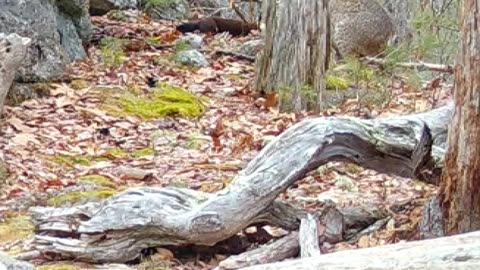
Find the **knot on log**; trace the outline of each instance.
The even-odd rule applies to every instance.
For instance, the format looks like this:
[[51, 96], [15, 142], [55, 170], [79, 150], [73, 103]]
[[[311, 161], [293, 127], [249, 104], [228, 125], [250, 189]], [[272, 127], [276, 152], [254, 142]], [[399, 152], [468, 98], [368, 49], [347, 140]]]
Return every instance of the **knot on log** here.
[[224, 222], [220, 219], [220, 215], [218, 213], [214, 212], [201, 212], [199, 216], [192, 218], [190, 227], [192, 232], [199, 233], [212, 233], [220, 231], [224, 229], [225, 229]]

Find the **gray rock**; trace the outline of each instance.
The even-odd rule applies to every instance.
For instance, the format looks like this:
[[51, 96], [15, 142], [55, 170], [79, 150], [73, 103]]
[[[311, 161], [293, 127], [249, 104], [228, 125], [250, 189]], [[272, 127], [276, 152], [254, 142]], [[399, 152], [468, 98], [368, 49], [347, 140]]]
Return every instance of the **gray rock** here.
[[86, 57], [86, 53], [81, 41], [79, 43], [79, 36], [76, 31], [76, 27], [74, 23], [68, 18], [66, 18], [64, 14], [57, 14], [57, 21], [59, 25], [59, 33], [63, 33], [60, 36], [60, 42], [65, 52], [68, 56], [70, 61], [82, 59]]
[[12, 258], [6, 254], [2, 252], [0, 252], [0, 270], [35, 270], [35, 268], [32, 264], [25, 262], [16, 260]]
[[82, 45], [88, 43], [92, 37], [93, 27], [90, 20], [89, 9], [89, 0], [56, 0], [56, 6], [58, 7], [57, 14], [57, 20], [56, 24], [59, 32], [62, 37], [61, 42], [62, 46], [66, 51], [69, 56], [71, 61], [81, 59], [86, 56], [84, 48]]
[[16, 81], [21, 82], [29, 82], [46, 81], [62, 77], [66, 66], [70, 61], [82, 58], [86, 54], [81, 44], [88, 41], [92, 33], [92, 28], [88, 12], [88, 0], [59, 0], [55, 1], [47, 0], [19, 0], [15, 1], [7, 0], [0, 0], [0, 32], [9, 33], [15, 33], [33, 39], [28, 49], [27, 56], [16, 74]]
[[240, 53], [250, 56], [255, 57], [259, 51], [260, 52], [263, 49], [264, 45], [264, 44], [263, 40], [259, 39], [260, 40], [254, 40], [248, 41], [241, 45], [241, 46], [238, 51]]
[[196, 50], [185, 50], [177, 53], [176, 57], [176, 61], [180, 64], [188, 66], [199, 67], [203, 67], [208, 65], [208, 61], [205, 58], [203, 54]]
[[153, 3], [147, 0], [143, 6], [145, 11], [151, 18], [161, 20], [159, 19], [172, 20], [183, 20], [188, 18], [190, 14], [189, 3], [185, 0], [165, 0], [156, 4], [150, 4]]
[[112, 10], [116, 10], [135, 9], [138, 7], [138, 1], [136, 0], [90, 0], [90, 14], [96, 16], [100, 16], [105, 14]]
[[15, 33], [7, 35], [0, 33], [0, 113], [4, 112], [3, 111], [3, 107], [5, 103], [5, 98], [11, 86], [14, 82], [15, 75], [18, 69], [22, 63], [27, 53], [28, 46], [30, 45], [31, 39], [20, 36]]
[[200, 49], [203, 42], [203, 38], [201, 36], [193, 34], [188, 34], [186, 35], [181, 37], [176, 40], [175, 43], [177, 45], [184, 44], [186, 45], [188, 49]]

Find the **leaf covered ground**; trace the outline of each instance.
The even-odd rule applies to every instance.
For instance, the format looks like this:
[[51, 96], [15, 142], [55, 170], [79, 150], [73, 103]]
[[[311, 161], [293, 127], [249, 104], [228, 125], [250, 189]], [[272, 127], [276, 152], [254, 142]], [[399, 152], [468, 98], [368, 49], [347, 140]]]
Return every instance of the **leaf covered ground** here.
[[[140, 15], [125, 14], [115, 16], [93, 17], [97, 37], [112, 38], [110, 46], [100, 41], [89, 49], [89, 59], [73, 64], [68, 72], [75, 80], [71, 83], [50, 84], [50, 97], [26, 101], [15, 107], [7, 107], [0, 140], [1, 153], [9, 176], [2, 185], [0, 193], [0, 245], [4, 251], [12, 254], [28, 248], [28, 241], [19, 241], [27, 236], [31, 227], [25, 214], [29, 206], [59, 206], [103, 199], [130, 186], [180, 186], [210, 192], [221, 190], [258, 152], [272, 138], [303, 118], [319, 116], [311, 113], [280, 113], [268, 105], [266, 100], [253, 91], [254, 64], [231, 56], [212, 54], [215, 49], [233, 50], [248, 40], [259, 38], [256, 34], [239, 38], [232, 38], [226, 35], [204, 36], [205, 53], [210, 65], [203, 68], [191, 68], [178, 65], [173, 60], [177, 47], [171, 45], [179, 36], [173, 23], [153, 21]], [[312, 210], [321, 198], [333, 199], [339, 204], [382, 204], [394, 216], [381, 231], [362, 237], [357, 243], [342, 243], [324, 248], [331, 251], [349, 248], [365, 247], [414, 239], [416, 226], [423, 203], [435, 188], [414, 180], [388, 176], [360, 168], [351, 164], [331, 163], [311, 173], [282, 195], [283, 199]], [[409, 88], [396, 77], [387, 90], [390, 96], [388, 104], [369, 104], [369, 110], [376, 118], [431, 109], [433, 100], [447, 100], [450, 94], [448, 88]], [[206, 261], [191, 259], [179, 260], [165, 250], [153, 257], [176, 269], [211, 269], [221, 257]], [[346, 115], [356, 116], [357, 100], [351, 99], [336, 108], [326, 110], [321, 116]], [[157, 111], [152, 99], [166, 107], [174, 95], [184, 106]], [[119, 51], [112, 44], [119, 41], [123, 42]], [[156, 82], [160, 95], [150, 86]], [[182, 87], [187, 93], [174, 92]]]

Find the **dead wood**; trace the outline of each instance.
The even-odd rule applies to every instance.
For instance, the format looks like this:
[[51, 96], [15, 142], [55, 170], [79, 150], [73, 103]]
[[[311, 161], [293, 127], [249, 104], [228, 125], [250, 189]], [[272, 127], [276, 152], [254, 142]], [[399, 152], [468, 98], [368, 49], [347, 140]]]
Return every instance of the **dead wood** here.
[[[338, 242], [355, 236], [357, 232], [362, 232], [377, 220], [383, 220], [387, 215], [386, 211], [382, 211], [378, 206], [366, 205], [359, 207], [348, 207], [336, 210], [332, 203], [326, 203], [323, 208], [315, 213], [315, 218], [308, 221], [314, 222], [318, 225], [317, 242], [328, 242], [333, 244]], [[300, 240], [297, 232], [293, 231], [288, 235], [278, 240], [243, 253], [239, 255], [229, 257], [220, 263], [217, 270], [232, 269], [238, 269], [243, 267], [280, 261], [296, 256], [299, 252], [300, 244], [304, 240]], [[349, 235], [342, 236], [348, 229]], [[298, 212], [303, 212], [303, 210], [298, 210]], [[341, 212], [340, 216], [338, 210]]]
[[31, 39], [20, 36], [14, 33], [7, 35], [3, 33], [0, 33], [0, 115], [3, 111], [3, 108], [5, 100], [11, 85], [13, 81], [17, 70], [20, 66], [27, 53], [27, 48], [31, 41]]
[[302, 258], [307, 257], [317, 256], [321, 254], [318, 235], [319, 227], [316, 219], [312, 215], [308, 214], [307, 217], [301, 220], [301, 224], [299, 230], [299, 235], [298, 239], [300, 247], [300, 254]]
[[427, 202], [424, 207], [422, 214], [422, 218], [419, 225], [419, 233], [421, 239], [429, 239], [446, 236], [444, 234], [443, 219], [443, 215], [441, 207], [441, 203], [440, 199], [438, 195], [433, 195]]
[[407, 242], [369, 248], [336, 252], [315, 257], [297, 259], [288, 261], [242, 268], [244, 270], [315, 270], [319, 269], [326, 270], [340, 269], [345, 270], [382, 270], [386, 269], [405, 270], [415, 269], [416, 270], [428, 269], [439, 270], [472, 270], [477, 269], [480, 264], [480, 231], [470, 233], [434, 239], [419, 241]]
[[219, 55], [223, 55], [232, 56], [237, 58], [241, 60], [247, 60], [253, 62], [254, 62], [256, 58], [255, 57], [240, 53], [232, 51], [219, 49], [212, 52], [214, 53], [211, 54]]
[[[442, 72], [452, 74], [454, 70], [452, 65], [446, 65], [430, 63], [420, 62], [400, 62], [395, 64], [396, 67], [400, 67], [408, 69], [414, 69], [420, 71], [424, 71], [428, 70], [431, 71]], [[368, 63], [373, 64], [384, 67], [386, 65], [386, 61], [383, 59], [370, 57], [366, 57], [362, 59]]]
[[[361, 120], [353, 118], [322, 117], [305, 120], [292, 126], [272, 141], [239, 173], [228, 187], [215, 194], [177, 188], [133, 188], [111, 197], [100, 204], [88, 204], [71, 208], [60, 209], [39, 207], [30, 209], [36, 225], [35, 246], [39, 251], [56, 253], [81, 260], [97, 262], [124, 262], [136, 258], [141, 250], [147, 247], [188, 245], [192, 244], [211, 246], [236, 234], [252, 224], [268, 223], [292, 230], [298, 228], [298, 222], [304, 215], [285, 205], [274, 203], [275, 198], [293, 183], [310, 171], [330, 161], [341, 160], [353, 162], [370, 169], [406, 177], [422, 179], [425, 172], [431, 170], [434, 164], [443, 162], [443, 153], [440, 146], [436, 158], [432, 159], [432, 141], [442, 142], [439, 136], [446, 132], [452, 108], [447, 106], [426, 113], [375, 120]], [[326, 229], [325, 241], [341, 241], [344, 226], [337, 222], [337, 214], [331, 214], [328, 220], [334, 220], [335, 226]]]
[[216, 270], [238, 269], [240, 268], [254, 265], [280, 261], [296, 256], [299, 252], [299, 233], [293, 230], [291, 233], [276, 241], [263, 245], [258, 248], [235, 256], [231, 256], [220, 263]]

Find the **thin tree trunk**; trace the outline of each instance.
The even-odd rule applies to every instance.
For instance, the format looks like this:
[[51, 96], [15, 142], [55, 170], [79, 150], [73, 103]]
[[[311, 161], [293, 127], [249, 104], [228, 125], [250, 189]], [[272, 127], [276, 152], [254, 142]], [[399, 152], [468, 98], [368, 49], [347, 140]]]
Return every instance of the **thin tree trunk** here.
[[263, 17], [265, 24], [265, 46], [257, 61], [255, 85], [256, 89], [268, 93], [275, 91], [280, 95], [280, 110], [285, 111], [297, 111], [305, 109], [321, 109], [320, 97], [325, 87], [324, 73], [328, 66], [328, 60], [330, 46], [328, 16], [326, 0], [319, 1], [315, 0], [291, 0], [287, 1], [264, 1], [263, 6]]
[[388, 11], [394, 22], [395, 28], [395, 34], [394, 43], [399, 44], [406, 41], [410, 39], [412, 34], [408, 24], [411, 16], [411, 6], [410, 1], [406, 0], [399, 1], [397, 0], [385, 0], [384, 8]]
[[478, 0], [465, 0], [461, 19], [462, 25], [462, 35], [455, 75], [455, 109], [449, 134], [445, 168], [442, 177], [440, 194], [442, 201], [442, 208], [445, 232], [448, 235], [472, 231], [480, 229], [480, 67], [479, 63], [480, 53], [480, 34], [478, 27], [480, 20], [480, 4]]

